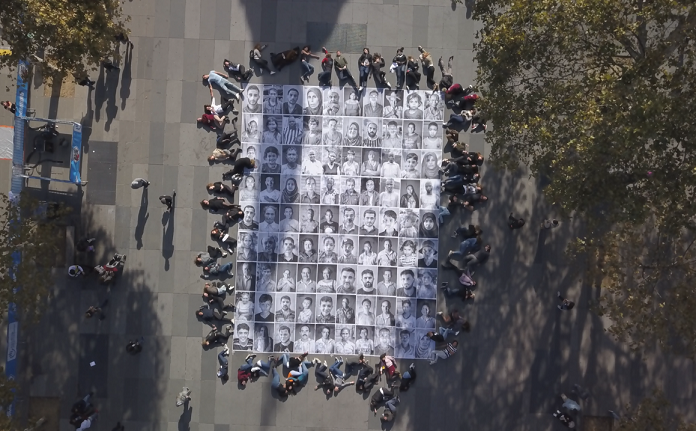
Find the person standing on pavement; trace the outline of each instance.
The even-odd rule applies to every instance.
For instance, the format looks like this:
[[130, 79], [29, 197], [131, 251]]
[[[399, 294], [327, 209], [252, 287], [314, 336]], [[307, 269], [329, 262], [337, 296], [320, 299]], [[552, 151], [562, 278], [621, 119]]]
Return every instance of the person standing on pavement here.
[[131, 185], [131, 189], [138, 189], [142, 187], [143, 187], [147, 188], [151, 183], [148, 181], [142, 178], [136, 178], [132, 181]]
[[174, 199], [176, 195], [176, 191], [174, 190], [172, 195], [171, 196], [167, 195], [163, 195], [159, 197], [160, 202], [165, 205], [166, 205], [167, 209], [166, 211], [171, 211], [173, 208], [174, 203]]
[[182, 405], [186, 403], [191, 400], [191, 390], [187, 387], [184, 386], [182, 390], [178, 395], [176, 399], [176, 405], [177, 407]]

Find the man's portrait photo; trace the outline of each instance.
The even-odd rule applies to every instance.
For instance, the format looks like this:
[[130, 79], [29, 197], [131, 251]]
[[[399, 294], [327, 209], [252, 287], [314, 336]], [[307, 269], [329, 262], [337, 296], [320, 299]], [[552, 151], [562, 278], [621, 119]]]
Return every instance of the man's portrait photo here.
[[336, 310], [336, 324], [355, 324], [355, 295], [340, 295], [340, 293], [337, 297], [338, 307]]
[[394, 303], [395, 299], [393, 298], [378, 297], [377, 300], [379, 306], [375, 320], [375, 326], [395, 326], [395, 318], [393, 313], [394, 307]]
[[342, 99], [343, 93], [340, 88], [336, 87], [331, 87], [323, 90], [324, 96], [323, 94], [324, 102], [323, 111], [323, 115], [330, 116], [339, 116], [343, 115], [343, 104]]
[[233, 341], [233, 350], [252, 350], [253, 344], [253, 338], [252, 336], [254, 325], [253, 323], [247, 322], [241, 321], [243, 322], [236, 322]]
[[288, 86], [284, 86], [285, 92], [283, 97], [282, 112], [285, 115], [302, 115], [302, 101], [301, 97], [302, 93], [302, 86]]
[[394, 356], [394, 328], [388, 328], [382, 327], [380, 328], [375, 328], [374, 355], [379, 356], [383, 354], [390, 356]]
[[282, 131], [282, 145], [302, 145], [303, 125], [303, 120], [301, 116], [294, 117], [292, 116], [283, 116]]
[[296, 314], [294, 308], [295, 294], [282, 294], [276, 294], [276, 304], [275, 321], [277, 324], [282, 323], [294, 323], [296, 319]]
[[336, 335], [335, 348], [334, 353], [337, 355], [351, 355], [355, 354], [355, 348], [356, 350], [354, 333], [355, 327], [352, 325], [336, 325]]
[[294, 345], [293, 341], [294, 333], [294, 325], [290, 324], [280, 323], [276, 323], [275, 328], [275, 338], [276, 342], [273, 347], [273, 352], [286, 353], [294, 353]]
[[262, 103], [261, 88], [262, 86], [254, 84], [250, 84], [245, 88], [244, 92], [244, 96], [242, 106], [242, 112], [247, 113], [251, 113], [258, 114], [262, 113]]
[[314, 339], [315, 329], [315, 325], [305, 324], [297, 324], [295, 327], [295, 331], [294, 352], [296, 353], [315, 352], [315, 343]]
[[259, 322], [274, 322], [274, 314], [272, 310], [273, 303], [273, 299], [272, 294], [264, 293], [260, 295], [259, 294], [256, 306], [256, 310], [257, 312], [254, 317], [254, 321]]
[[413, 329], [410, 330], [406, 329], [397, 329], [398, 336], [396, 342], [395, 352], [394, 356], [397, 358], [408, 358], [410, 359], [415, 357], [415, 333]]
[[317, 301], [315, 316], [315, 320], [317, 324], [334, 324], [336, 321], [335, 313], [336, 295], [334, 294], [318, 294], [316, 303]]

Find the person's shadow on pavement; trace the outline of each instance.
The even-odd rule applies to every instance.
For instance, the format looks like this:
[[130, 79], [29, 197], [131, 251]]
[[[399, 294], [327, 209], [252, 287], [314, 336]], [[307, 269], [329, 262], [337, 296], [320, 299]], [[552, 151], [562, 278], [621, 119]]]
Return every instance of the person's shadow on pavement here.
[[173, 203], [170, 210], [163, 213], [162, 220], [163, 231], [162, 240], [162, 255], [165, 260], [164, 270], [168, 271], [170, 267], [170, 259], [173, 255], [174, 247], [173, 243], [174, 217], [174, 212], [175, 208]]
[[178, 424], [178, 431], [190, 431], [190, 424], [192, 416], [192, 407], [189, 407], [189, 401], [187, 400], [184, 404], [184, 409], [179, 419]]
[[143, 186], [143, 189], [139, 211], [137, 224], [134, 235], [137, 242], [136, 246], [139, 251], [143, 247], [143, 243], [142, 239], [146, 222], [149, 217], [149, 212], [147, 212], [148, 206], [148, 188]]

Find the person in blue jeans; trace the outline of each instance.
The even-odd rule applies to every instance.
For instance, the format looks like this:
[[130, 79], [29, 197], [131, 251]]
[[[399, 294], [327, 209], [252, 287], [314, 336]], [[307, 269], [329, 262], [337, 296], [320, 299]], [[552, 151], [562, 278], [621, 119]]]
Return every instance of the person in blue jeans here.
[[314, 68], [309, 62], [311, 58], [319, 59], [319, 56], [315, 55], [311, 52], [311, 47], [308, 45], [303, 47], [300, 54], [301, 60], [301, 66], [302, 70], [301, 81], [309, 83], [309, 78], [314, 72]]
[[224, 344], [224, 348], [218, 355], [218, 361], [220, 365], [219, 369], [216, 376], [220, 377], [223, 382], [229, 379], [228, 370], [228, 359], [225, 357], [229, 355], [229, 349], [227, 345], [228, 344]]
[[359, 91], [362, 91], [363, 88], [367, 86], [367, 82], [370, 74], [372, 70], [372, 57], [368, 48], [364, 48], [361, 56], [358, 61], [359, 69], [359, 80], [360, 82]]
[[[295, 361], [291, 362], [290, 356], [286, 353], [280, 357], [281, 363], [290, 365], [292, 362], [293, 368], [288, 367], [289, 371], [286, 383], [287, 390], [295, 393], [295, 386], [304, 385], [308, 382], [308, 373], [307, 365], [312, 366], [312, 362], [302, 360], [299, 364], [299, 369], [293, 369], [296, 362]], [[300, 358], [303, 359], [307, 355], [302, 355]], [[297, 360], [298, 358], [291, 358]]]
[[228, 75], [212, 70], [208, 74], [204, 74], [202, 77], [205, 82], [207, 82], [210, 92], [211, 98], [214, 97], [213, 90], [213, 85], [215, 85], [222, 94], [226, 96], [227, 99], [234, 98], [239, 101], [242, 89], [228, 80]]
[[465, 240], [461, 242], [458, 251], [454, 251], [450, 250], [448, 254], [448, 260], [454, 257], [467, 255], [470, 252], [474, 252], [481, 248], [480, 247], [481, 240], [478, 236], [475, 238], [470, 238]]
[[408, 370], [403, 373], [400, 384], [399, 391], [407, 391], [412, 383], [415, 381], [416, 377], [415, 363], [411, 363]]

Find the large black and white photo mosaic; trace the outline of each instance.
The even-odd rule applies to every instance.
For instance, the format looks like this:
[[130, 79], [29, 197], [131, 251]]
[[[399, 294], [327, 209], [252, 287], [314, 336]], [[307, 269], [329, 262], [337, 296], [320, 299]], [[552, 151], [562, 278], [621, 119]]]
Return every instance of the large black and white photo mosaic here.
[[240, 183], [240, 204], [248, 217], [240, 223], [237, 256], [234, 349], [261, 352], [296, 352], [379, 355], [385, 353], [401, 358], [428, 358], [434, 344], [425, 334], [435, 328], [438, 234], [437, 207], [440, 195], [439, 167], [442, 157], [442, 126], [444, 105], [439, 92], [364, 89], [360, 95], [352, 88], [252, 84], [245, 87], [240, 122], [243, 155], [257, 160], [257, 168]]

